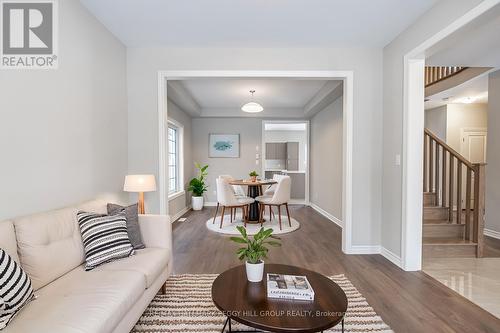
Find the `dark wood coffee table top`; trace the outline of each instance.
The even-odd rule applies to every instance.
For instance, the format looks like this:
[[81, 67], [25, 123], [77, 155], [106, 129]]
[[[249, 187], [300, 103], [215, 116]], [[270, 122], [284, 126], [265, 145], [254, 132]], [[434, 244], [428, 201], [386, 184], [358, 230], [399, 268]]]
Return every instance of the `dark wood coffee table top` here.
[[[228, 270], [217, 277], [212, 286], [212, 298], [218, 309], [224, 312], [226, 316], [250, 327], [275, 332], [319, 332], [332, 327], [341, 322], [347, 309], [348, 300], [345, 294], [339, 286], [328, 278], [318, 273], [297, 267], [277, 264], [265, 264], [264, 277], [262, 283], [251, 283], [247, 281], [245, 265], [241, 265]], [[266, 273], [273, 273], [306, 276], [315, 292], [315, 301], [302, 301], [267, 298]]]

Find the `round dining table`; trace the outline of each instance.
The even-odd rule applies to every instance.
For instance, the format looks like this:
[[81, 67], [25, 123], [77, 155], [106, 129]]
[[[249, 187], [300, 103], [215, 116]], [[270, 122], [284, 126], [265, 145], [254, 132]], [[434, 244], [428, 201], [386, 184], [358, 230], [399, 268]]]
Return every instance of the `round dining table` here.
[[[250, 197], [254, 199], [260, 195], [263, 195], [263, 186], [271, 185], [277, 183], [277, 181], [271, 179], [269, 180], [261, 180], [257, 179], [256, 181], [246, 180], [230, 180], [228, 183], [231, 185], [247, 186], [248, 189], [247, 194]], [[253, 202], [255, 203], [250, 204], [249, 214], [247, 223], [259, 223], [259, 205], [257, 201]]]

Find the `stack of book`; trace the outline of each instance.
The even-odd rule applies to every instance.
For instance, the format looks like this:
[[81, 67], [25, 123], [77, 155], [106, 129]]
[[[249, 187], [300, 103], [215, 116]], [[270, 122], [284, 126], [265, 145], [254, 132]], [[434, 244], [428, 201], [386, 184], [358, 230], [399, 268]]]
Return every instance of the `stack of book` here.
[[300, 276], [277, 274], [267, 274], [267, 298], [276, 298], [296, 300], [314, 300], [314, 291], [311, 286], [309, 282], [305, 276]]

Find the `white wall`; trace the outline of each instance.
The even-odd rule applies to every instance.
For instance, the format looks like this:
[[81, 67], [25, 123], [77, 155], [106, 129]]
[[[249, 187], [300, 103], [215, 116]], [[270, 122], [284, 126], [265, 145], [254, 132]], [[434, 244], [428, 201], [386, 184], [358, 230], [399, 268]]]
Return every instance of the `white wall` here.
[[[270, 48], [250, 49], [197, 48], [129, 48], [127, 52], [129, 113], [129, 171], [138, 171], [158, 173], [158, 151], [157, 114], [157, 74], [159, 70], [353, 70], [354, 76], [353, 207], [353, 245], [380, 245], [382, 171], [381, 166], [382, 124], [382, 49], [359, 48], [345, 49], [340, 48], [304, 49]], [[158, 192], [147, 196], [147, 203], [155, 212], [159, 210]]]
[[432, 9], [422, 16], [410, 27], [384, 48], [383, 53], [383, 142], [383, 161], [382, 168], [383, 172], [382, 213], [382, 246], [397, 256], [401, 256], [402, 204], [402, 166], [395, 164], [395, 155], [402, 155], [403, 131], [403, 120], [404, 56], [428, 39], [466, 13], [481, 2], [481, 0], [441, 0]]
[[173, 199], [169, 200], [169, 215], [174, 216], [178, 213], [186, 209], [190, 204], [191, 200], [191, 196], [187, 189], [190, 180], [193, 176], [193, 171], [192, 142], [191, 117], [170, 100], [168, 100], [167, 109], [168, 107], [168, 119], [173, 120], [182, 125], [183, 129], [183, 136], [182, 140], [183, 144], [182, 151], [183, 149], [183, 177], [182, 182], [184, 186], [185, 193]]
[[[193, 118], [192, 127], [193, 161], [209, 165], [207, 181], [209, 188], [204, 198], [209, 202], [216, 202], [216, 186], [215, 179], [220, 175], [230, 175], [237, 179], [247, 179], [250, 171], [255, 170], [260, 173], [261, 168], [261, 164], [256, 165], [255, 160], [255, 154], [261, 152], [262, 129], [262, 120], [258, 118]], [[208, 158], [208, 139], [210, 133], [240, 134], [240, 158]]]
[[487, 156], [486, 177], [486, 217], [485, 228], [498, 232], [500, 232], [500, 147], [500, 70], [489, 75], [488, 120]]
[[0, 219], [61, 207], [103, 195], [121, 196], [124, 177], [127, 172], [127, 109], [126, 86], [126, 48], [110, 33], [76, 0], [59, 1], [59, 70], [5, 70], [0, 72], [0, 148], [2, 159], [0, 165]]
[[461, 153], [461, 130], [464, 128], [487, 128], [488, 124], [488, 105], [483, 103], [475, 103], [471, 104], [448, 104], [447, 109], [447, 144], [457, 151]]
[[310, 201], [338, 219], [342, 221], [342, 184], [343, 176], [342, 172], [343, 160], [343, 99], [339, 98], [315, 115], [311, 120], [311, 159], [310, 163], [311, 167], [310, 178]]
[[299, 171], [305, 171], [307, 166], [307, 132], [306, 130], [300, 131], [274, 131], [266, 130], [264, 133], [265, 142], [299, 142]]
[[447, 122], [447, 104], [439, 107], [431, 109], [425, 110], [425, 128], [429, 129], [432, 133], [439, 137], [442, 140], [446, 142]]

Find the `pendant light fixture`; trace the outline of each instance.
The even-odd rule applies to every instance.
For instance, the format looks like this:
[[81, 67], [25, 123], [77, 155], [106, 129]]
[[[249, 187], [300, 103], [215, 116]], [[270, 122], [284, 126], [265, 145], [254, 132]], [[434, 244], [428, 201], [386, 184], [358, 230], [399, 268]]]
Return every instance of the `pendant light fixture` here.
[[[241, 109], [242, 111], [250, 113], [255, 113], [262, 112], [264, 109], [260, 104], [253, 101], [251, 101], [242, 106]], [[252, 96], [252, 100], [253, 100], [253, 96], [255, 92], [255, 90], [250, 90], [250, 92]]]

